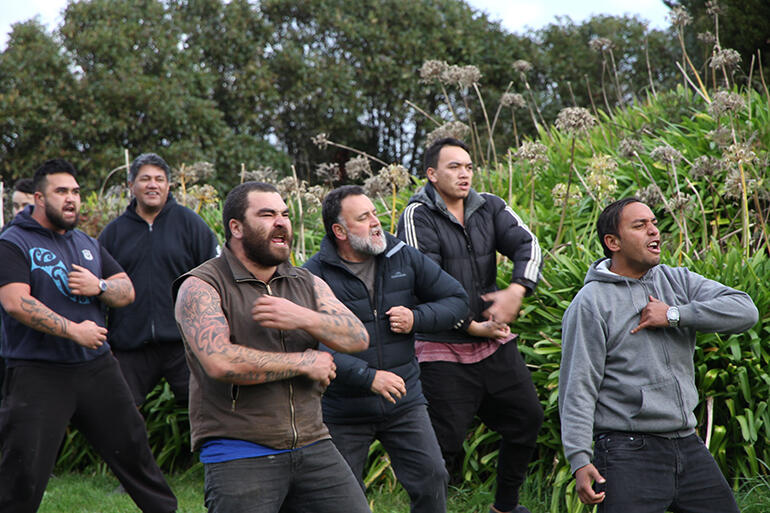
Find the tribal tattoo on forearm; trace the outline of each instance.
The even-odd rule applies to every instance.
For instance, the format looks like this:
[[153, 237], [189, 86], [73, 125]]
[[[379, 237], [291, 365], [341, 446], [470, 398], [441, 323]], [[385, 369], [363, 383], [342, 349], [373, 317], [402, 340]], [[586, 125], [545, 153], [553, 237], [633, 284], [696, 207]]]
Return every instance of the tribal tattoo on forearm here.
[[21, 310], [26, 313], [26, 318], [21, 321], [36, 330], [57, 336], [68, 338], [69, 334], [68, 332], [70, 321], [66, 318], [61, 316], [33, 297], [21, 298]]
[[314, 287], [317, 299], [318, 312], [322, 314], [320, 331], [328, 334], [328, 338], [338, 344], [340, 350], [357, 347], [362, 341], [368, 341], [368, 334], [362, 322], [339, 301], [324, 281], [317, 277], [314, 281]]
[[104, 292], [102, 301], [109, 305], [113, 303], [122, 303], [131, 295], [132, 285], [129, 279], [114, 279], [112, 280], [106, 280], [107, 290]]
[[[179, 293], [178, 302], [180, 306], [177, 318], [184, 335], [185, 342], [199, 360], [215, 356], [224, 357], [232, 367], [225, 374], [225, 380], [245, 384], [255, 384], [286, 379], [300, 374], [299, 367], [317, 356], [303, 353], [299, 359], [297, 354], [261, 351], [229, 342], [230, 333], [229, 326], [221, 308], [220, 298], [213, 287], [197, 279], [187, 279]], [[283, 367], [278, 371], [275, 367]]]

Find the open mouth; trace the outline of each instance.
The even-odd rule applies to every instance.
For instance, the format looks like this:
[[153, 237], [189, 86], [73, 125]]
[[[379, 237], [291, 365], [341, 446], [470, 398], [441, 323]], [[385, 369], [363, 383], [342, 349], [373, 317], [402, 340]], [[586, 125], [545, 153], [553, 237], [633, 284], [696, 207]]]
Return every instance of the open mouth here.
[[647, 245], [648, 249], [655, 253], [659, 253], [660, 251], [660, 241], [658, 240], [654, 240]]

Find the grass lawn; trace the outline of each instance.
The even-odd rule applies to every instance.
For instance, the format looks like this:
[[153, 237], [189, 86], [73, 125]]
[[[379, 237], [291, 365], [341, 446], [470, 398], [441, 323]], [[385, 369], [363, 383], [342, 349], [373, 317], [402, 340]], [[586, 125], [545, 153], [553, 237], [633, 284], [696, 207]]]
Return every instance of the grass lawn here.
[[[57, 475], [49, 481], [39, 513], [138, 513], [138, 509], [126, 494], [113, 493], [119, 482], [108, 472], [78, 473]], [[190, 470], [169, 477], [169, 482], [179, 501], [179, 513], [205, 513], [203, 502], [203, 473], [201, 465], [197, 465]], [[770, 511], [770, 479], [759, 477], [744, 483], [736, 495], [742, 513], [765, 513]], [[493, 497], [489, 492], [450, 488], [449, 496], [448, 513], [487, 513]], [[404, 491], [398, 485], [392, 489], [383, 485], [369, 491], [367, 496], [374, 513], [408, 513], [409, 501]], [[546, 499], [533, 494], [530, 487], [525, 486], [522, 495], [522, 502], [534, 513], [549, 513]]]

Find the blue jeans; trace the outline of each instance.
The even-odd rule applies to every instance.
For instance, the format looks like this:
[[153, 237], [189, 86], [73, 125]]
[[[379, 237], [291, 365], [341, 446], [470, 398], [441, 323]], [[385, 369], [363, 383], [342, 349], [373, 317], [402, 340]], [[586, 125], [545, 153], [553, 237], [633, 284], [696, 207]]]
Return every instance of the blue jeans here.
[[595, 443], [593, 463], [607, 482], [602, 485], [594, 484], [596, 491], [606, 490], [605, 500], [599, 504], [598, 513], [662, 513], [669, 511], [676, 513], [740, 513], [729, 485], [702, 440], [695, 434], [687, 437], [670, 439], [647, 434], [610, 432], [600, 435]]
[[445, 513], [448, 477], [439, 446], [430, 421], [425, 405], [416, 405], [376, 423], [354, 424], [337, 424], [327, 423], [334, 443], [350, 466], [362, 489], [364, 487], [362, 477], [371, 443], [376, 439], [380, 440], [390, 458], [396, 477], [410, 496], [412, 513]]
[[364, 495], [349, 468], [330, 440], [324, 440], [291, 452], [256, 458], [239, 459], [226, 462], [205, 464], [205, 504], [210, 513], [371, 513]]

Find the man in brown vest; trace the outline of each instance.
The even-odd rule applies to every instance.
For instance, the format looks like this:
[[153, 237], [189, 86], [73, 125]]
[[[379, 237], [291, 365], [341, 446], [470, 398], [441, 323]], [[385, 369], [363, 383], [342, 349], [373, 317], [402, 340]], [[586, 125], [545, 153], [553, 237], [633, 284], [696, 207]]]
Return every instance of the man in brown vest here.
[[200, 449], [205, 469], [205, 501], [209, 512], [259, 512], [298, 511], [362, 513], [370, 511], [360, 486], [331, 441], [321, 413], [321, 395], [336, 373], [332, 355], [318, 350], [319, 341], [337, 351], [348, 353], [367, 349], [369, 340], [365, 327], [334, 295], [322, 280], [288, 262], [292, 238], [288, 207], [272, 185], [248, 181], [229, 192], [223, 208], [226, 247], [220, 255], [179, 278], [174, 285], [176, 318], [185, 343], [190, 371], [190, 424], [193, 449]]

